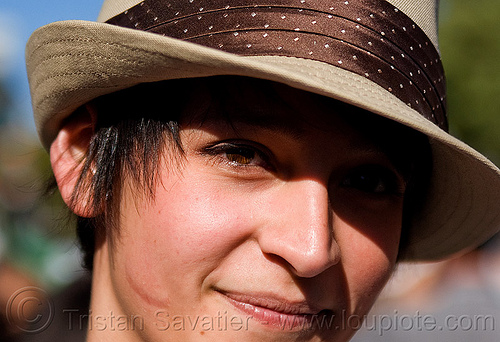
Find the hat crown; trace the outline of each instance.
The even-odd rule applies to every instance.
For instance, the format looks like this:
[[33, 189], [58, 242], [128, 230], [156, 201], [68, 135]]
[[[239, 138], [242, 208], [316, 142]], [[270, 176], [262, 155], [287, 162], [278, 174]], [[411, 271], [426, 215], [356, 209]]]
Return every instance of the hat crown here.
[[[436, 48], [438, 48], [437, 27], [437, 0], [388, 0], [388, 2], [403, 12], [410, 18], [425, 32]], [[104, 22], [125, 11], [143, 2], [143, 0], [104, 0], [98, 19], [99, 22]]]

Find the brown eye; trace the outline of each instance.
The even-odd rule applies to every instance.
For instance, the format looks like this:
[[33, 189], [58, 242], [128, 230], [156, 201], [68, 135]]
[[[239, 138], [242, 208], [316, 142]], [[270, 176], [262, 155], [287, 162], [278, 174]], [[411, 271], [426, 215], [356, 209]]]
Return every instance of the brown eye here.
[[267, 170], [272, 169], [269, 162], [268, 154], [262, 151], [266, 147], [262, 147], [256, 143], [248, 142], [223, 142], [209, 147], [205, 149], [206, 153], [233, 167], [260, 167]]
[[368, 165], [356, 169], [346, 176], [342, 182], [342, 186], [359, 190], [366, 193], [379, 194], [404, 194], [404, 184], [400, 184], [396, 175], [386, 168], [374, 165]]
[[247, 165], [251, 164], [256, 158], [256, 152], [248, 148], [239, 147], [235, 147], [233, 148], [229, 148], [225, 151], [225, 155], [229, 162], [238, 164]]

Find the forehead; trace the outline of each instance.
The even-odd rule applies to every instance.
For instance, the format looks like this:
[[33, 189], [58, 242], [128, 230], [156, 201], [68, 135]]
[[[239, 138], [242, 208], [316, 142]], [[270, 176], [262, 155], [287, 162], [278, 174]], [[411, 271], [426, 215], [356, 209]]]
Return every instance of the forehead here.
[[342, 133], [353, 145], [366, 146], [370, 145], [382, 150], [390, 155], [408, 154], [411, 149], [418, 148], [418, 144], [422, 143], [422, 137], [418, 132], [392, 121], [348, 104], [326, 97], [297, 89], [281, 84], [263, 80], [239, 77], [214, 77], [202, 79], [191, 80], [190, 95], [186, 102], [182, 116], [184, 123], [215, 121], [228, 123], [233, 127], [250, 126], [274, 131], [298, 138], [303, 137], [312, 132], [323, 133]]
[[[263, 80], [241, 77], [233, 77], [225, 76], [188, 80], [189, 84], [186, 89], [189, 94], [185, 100], [186, 104], [182, 112], [183, 122], [203, 121], [209, 118], [229, 121], [246, 123], [278, 129], [284, 129], [295, 127], [295, 133], [299, 134], [310, 128], [326, 131], [343, 123], [351, 125], [362, 130], [366, 127], [372, 127], [374, 132], [378, 130], [390, 131], [405, 130], [402, 126], [396, 129], [397, 124], [353, 106], [327, 97], [293, 88], [283, 84]], [[181, 80], [178, 84], [182, 88], [185, 81]]]

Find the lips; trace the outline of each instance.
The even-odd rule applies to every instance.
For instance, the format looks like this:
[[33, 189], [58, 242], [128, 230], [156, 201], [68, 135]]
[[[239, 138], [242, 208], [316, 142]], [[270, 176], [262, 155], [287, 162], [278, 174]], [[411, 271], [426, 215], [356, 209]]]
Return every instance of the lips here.
[[322, 323], [333, 323], [334, 315], [332, 310], [322, 308], [312, 305], [306, 301], [290, 301], [273, 295], [261, 294], [243, 294], [223, 291], [217, 290], [224, 298], [238, 310], [249, 316], [254, 320], [265, 326], [272, 328], [286, 329], [291, 331], [300, 330], [315, 330], [321, 328]]

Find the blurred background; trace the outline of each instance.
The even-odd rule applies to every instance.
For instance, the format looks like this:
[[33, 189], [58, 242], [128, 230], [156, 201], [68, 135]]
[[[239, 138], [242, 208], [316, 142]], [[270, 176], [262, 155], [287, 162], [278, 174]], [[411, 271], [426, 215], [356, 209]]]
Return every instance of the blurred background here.
[[[58, 196], [44, 196], [43, 191], [50, 172], [47, 155], [39, 143], [34, 128], [28, 87], [24, 65], [24, 47], [29, 36], [36, 28], [54, 21], [72, 19], [95, 20], [103, 0], [49, 0], [1, 0], [0, 5], [0, 308], [5, 308], [18, 289], [33, 285], [56, 297], [86, 273], [80, 267], [80, 256], [74, 241], [74, 233]], [[430, 265], [402, 265], [374, 309], [372, 315], [392, 314], [391, 328], [381, 333], [381, 325], [363, 326], [355, 341], [436, 341], [499, 341], [500, 334], [488, 327], [468, 326], [455, 329], [421, 329], [396, 326], [397, 319], [394, 313], [413, 315], [417, 312], [442, 317], [451, 314], [474, 316], [492, 314], [500, 330], [500, 265], [497, 238], [477, 250], [456, 260]], [[449, 120], [452, 134], [462, 139], [500, 165], [500, 0], [441, 0], [440, 17], [440, 41], [442, 57], [447, 75]], [[22, 329], [14, 329], [2, 310], [0, 317], [5, 328], [0, 328], [0, 342], [21, 336]]]
[[[59, 329], [64, 337], [54, 335], [47, 337], [34, 333], [52, 331], [44, 323], [54, 319], [50, 327], [57, 327], [58, 317], [39, 315], [39, 310], [47, 308], [47, 302], [53, 311], [60, 296], [71, 303], [71, 307], [77, 306], [78, 300], [88, 296], [84, 293], [78, 293], [72, 298], [68, 298], [68, 287], [80, 282], [85, 273], [80, 266], [80, 254], [75, 244], [72, 226], [58, 196], [44, 196], [44, 189], [51, 174], [47, 154], [38, 141], [34, 126], [24, 58], [24, 48], [31, 33], [39, 27], [54, 21], [73, 19], [96, 20], [102, 0], [86, 0], [78, 1], [56, 0], [45, 1], [33, 0], [0, 0], [0, 309], [0, 341], [28, 340], [41, 341], [46, 339], [60, 341], [70, 338], [76, 342], [67, 329]], [[22, 317], [16, 317], [15, 307], [22, 304], [24, 312]], [[80, 328], [77, 335], [84, 336]]]

